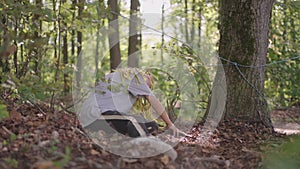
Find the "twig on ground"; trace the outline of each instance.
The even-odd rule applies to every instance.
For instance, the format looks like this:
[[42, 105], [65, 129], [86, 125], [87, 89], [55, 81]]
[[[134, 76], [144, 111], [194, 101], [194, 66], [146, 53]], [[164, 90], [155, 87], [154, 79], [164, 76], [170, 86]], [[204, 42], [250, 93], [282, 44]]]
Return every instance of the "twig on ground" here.
[[39, 106], [35, 103], [29, 99], [27, 99], [28, 101], [36, 107], [37, 107], [40, 112], [44, 115], [46, 115], [46, 113], [39, 107], [41, 106]]
[[74, 129], [76, 130], [74, 131], [76, 131], [84, 136], [88, 138], [89, 136], [79, 129], [80, 128], [74, 127], [75, 128], [71, 127]]
[[223, 159], [225, 160], [220, 159], [220, 157], [217, 157], [213, 156], [214, 157], [197, 157], [194, 159], [199, 161], [206, 162], [210, 162], [215, 163], [220, 165], [224, 165], [228, 168], [230, 165], [230, 161], [228, 160]]
[[2, 126], [2, 129], [6, 132], [11, 135], [16, 135], [4, 126]]
[[28, 98], [27, 98], [21, 94], [20, 93], [20, 97], [25, 100], [29, 102], [31, 104], [37, 108], [38, 108], [38, 109], [43, 115], [47, 115], [46, 114], [40, 107], [40, 106], [35, 103], [33, 102], [35, 101], [33, 101]]
[[74, 114], [76, 113], [69, 110], [67, 109], [69, 109], [75, 105], [76, 104], [69, 105], [71, 106], [63, 107], [65, 106], [61, 103], [58, 105], [63, 109], [61, 110], [68, 112], [66, 113]]

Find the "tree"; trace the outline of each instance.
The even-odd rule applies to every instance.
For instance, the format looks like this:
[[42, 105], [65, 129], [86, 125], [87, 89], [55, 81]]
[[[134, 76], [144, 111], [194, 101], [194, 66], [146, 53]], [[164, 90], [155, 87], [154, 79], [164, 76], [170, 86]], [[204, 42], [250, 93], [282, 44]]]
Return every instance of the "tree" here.
[[[220, 32], [219, 55], [225, 59], [222, 60], [223, 64], [231, 64], [231, 66], [225, 66], [224, 69], [226, 77], [227, 91], [227, 96], [225, 110], [225, 120], [252, 121], [264, 123], [267, 126], [271, 126], [270, 117], [267, 108], [267, 104], [263, 95], [264, 87], [265, 67], [259, 65], [265, 65], [268, 47], [268, 38], [270, 19], [272, 7], [274, 0], [250, 0], [246, 1], [242, 0], [220, 0]], [[254, 68], [244, 67], [239, 65], [255, 66]]]
[[111, 71], [117, 68], [121, 62], [121, 56], [119, 38], [119, 30], [118, 15], [119, 11], [118, 6], [118, 0], [108, 0], [108, 6], [111, 12], [111, 16], [110, 14], [108, 18], [109, 22], [109, 39], [110, 57], [110, 65]]
[[[78, 43], [77, 50], [77, 64], [76, 66], [78, 70], [76, 74], [77, 86], [80, 86], [81, 79], [82, 61], [81, 50], [82, 52], [82, 37], [83, 35], [81, 30], [79, 31], [77, 31], [77, 45]], [[78, 3], [79, 3], [78, 6], [78, 18], [81, 19], [82, 19], [82, 14], [84, 9], [84, 5], [85, 1], [83, 0], [79, 0]]]
[[141, 34], [138, 34], [138, 14], [140, 5], [139, 0], [131, 0], [130, 13], [129, 37], [128, 56], [128, 67], [137, 67], [138, 65], [138, 63], [139, 53], [137, 53], [141, 46], [140, 39]]
[[[32, 20], [34, 32], [34, 39], [39, 41], [41, 33], [42, 29], [42, 21], [38, 18], [40, 18], [40, 14], [34, 14]], [[40, 76], [41, 71], [39, 70], [41, 69], [39, 61], [40, 62], [42, 60], [42, 56], [41, 51], [38, 47], [33, 48], [35, 55], [35, 65], [34, 70], [37, 75]], [[35, 3], [38, 9], [41, 9], [43, 6], [43, 2], [40, 0], [36, 0]]]
[[[66, 22], [66, 21], [63, 20], [62, 22], [63, 28], [62, 33], [63, 33], [62, 37], [63, 35], [63, 45], [62, 49], [63, 59], [63, 65], [65, 69], [69, 63], [69, 59], [68, 46], [68, 26]], [[70, 90], [69, 85], [69, 76], [67, 72], [64, 72], [64, 94], [66, 95], [69, 91]]]

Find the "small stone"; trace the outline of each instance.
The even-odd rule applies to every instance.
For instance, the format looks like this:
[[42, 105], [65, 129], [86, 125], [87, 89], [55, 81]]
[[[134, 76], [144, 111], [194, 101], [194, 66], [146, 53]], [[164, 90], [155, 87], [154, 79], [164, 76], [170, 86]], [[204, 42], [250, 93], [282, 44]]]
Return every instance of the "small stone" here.
[[57, 131], [53, 131], [52, 134], [52, 138], [56, 140], [59, 138], [59, 133]]

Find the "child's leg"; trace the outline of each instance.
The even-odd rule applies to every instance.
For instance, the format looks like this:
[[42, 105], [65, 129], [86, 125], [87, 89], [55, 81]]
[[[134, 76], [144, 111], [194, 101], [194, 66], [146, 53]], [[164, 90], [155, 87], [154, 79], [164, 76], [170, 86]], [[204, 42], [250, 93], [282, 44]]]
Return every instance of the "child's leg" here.
[[147, 129], [150, 134], [155, 135], [158, 133], [158, 124], [154, 121], [149, 121], [151, 122], [146, 122], [145, 125]]
[[[127, 126], [129, 122], [129, 120], [107, 120], [107, 122], [111, 123], [113, 128], [118, 132], [125, 135], [127, 134]], [[122, 115], [119, 112], [115, 111], [110, 111], [103, 113], [103, 115]]]
[[[156, 135], [158, 131], [158, 125], [155, 121], [145, 122], [146, 121], [143, 117], [137, 116], [134, 117], [137, 119], [137, 120], [139, 124], [143, 129], [145, 131], [146, 135], [150, 135], [151, 134]], [[127, 126], [128, 131], [127, 131], [130, 137], [139, 137], [140, 135], [139, 133], [131, 122], [129, 122]]]
[[105, 131], [103, 132], [108, 133], [110, 134], [115, 132], [111, 125], [110, 126], [110, 122], [106, 121], [101, 119], [102, 120], [97, 120], [92, 123], [84, 128], [86, 129], [93, 132], [98, 132], [100, 130]]

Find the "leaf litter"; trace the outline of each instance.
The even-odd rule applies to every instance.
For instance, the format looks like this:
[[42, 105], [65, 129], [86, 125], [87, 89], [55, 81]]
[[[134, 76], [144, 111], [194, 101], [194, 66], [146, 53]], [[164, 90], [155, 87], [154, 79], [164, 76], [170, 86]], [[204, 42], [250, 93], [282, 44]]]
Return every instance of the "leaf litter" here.
[[[0, 123], [0, 168], [5, 169], [14, 168], [27, 169], [42, 169], [46, 168], [51, 169], [63, 168], [82, 169], [89, 168], [93, 169], [102, 168], [123, 168], [125, 169], [156, 168], [177, 169], [175, 168], [198, 169], [205, 169], [252, 168], [261, 168], [263, 164], [264, 152], [264, 145], [271, 140], [275, 140], [285, 136], [275, 133], [271, 133], [269, 129], [259, 124], [255, 123], [230, 122], [226, 121], [219, 124], [218, 128], [212, 131], [203, 132], [203, 123], [196, 124], [188, 133], [192, 136], [183, 138], [180, 141], [174, 148], [178, 155], [175, 161], [165, 154], [161, 154], [153, 157], [145, 158], [126, 158], [112, 154], [98, 146], [93, 138], [89, 138], [80, 125], [76, 115], [61, 111], [51, 111], [49, 106], [43, 104], [39, 104], [39, 108], [27, 102], [20, 104], [18, 100], [6, 98], [7, 109], [10, 113], [10, 118], [3, 119]], [[40, 112], [41, 108], [46, 114]], [[109, 144], [109, 138], [106, 143]], [[67, 152], [68, 148], [70, 152]]]

